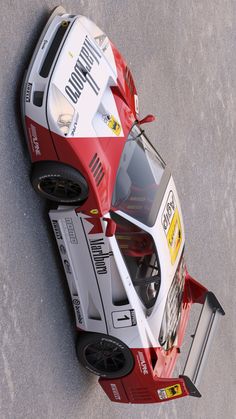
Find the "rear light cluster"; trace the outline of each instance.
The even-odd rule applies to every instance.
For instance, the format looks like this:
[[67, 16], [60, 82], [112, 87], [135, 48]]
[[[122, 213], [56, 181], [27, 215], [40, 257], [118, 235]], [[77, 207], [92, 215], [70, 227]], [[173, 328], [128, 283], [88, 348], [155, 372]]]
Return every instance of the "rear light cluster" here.
[[134, 388], [129, 390], [129, 398], [132, 404], [132, 402], [135, 402], [144, 403], [153, 402], [153, 398], [151, 394], [149, 389], [144, 387], [139, 387], [141, 388]]

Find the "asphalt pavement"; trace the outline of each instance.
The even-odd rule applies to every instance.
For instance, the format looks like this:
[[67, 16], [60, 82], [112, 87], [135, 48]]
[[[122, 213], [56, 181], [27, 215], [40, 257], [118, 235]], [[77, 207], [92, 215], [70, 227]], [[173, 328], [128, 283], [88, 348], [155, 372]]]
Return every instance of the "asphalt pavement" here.
[[232, 0], [187, 0], [111, 1], [99, 0], [63, 1], [64, 8], [74, 14], [82, 14], [91, 18], [105, 31], [121, 51], [133, 73], [139, 95], [141, 114], [154, 113], [158, 120], [146, 127], [147, 133], [172, 170], [182, 206], [186, 232], [186, 258], [190, 273], [217, 294], [226, 312], [215, 337], [201, 383], [202, 399], [186, 398], [159, 405], [126, 405], [112, 404], [97, 383], [97, 379], [82, 368], [77, 362], [74, 348], [75, 328], [68, 290], [47, 215], [47, 205], [32, 190], [29, 180], [30, 165], [20, 120], [19, 100], [20, 84], [35, 44], [50, 12], [57, 5], [51, 0], [16, 1], [1, 2], [1, 33], [0, 112], [1, 116], [0, 149], [0, 399], [0, 419], [38, 419], [115, 418], [209, 419], [236, 419], [236, 334], [235, 330], [236, 308], [235, 283], [236, 261], [236, 212], [235, 208], [236, 194], [236, 106], [236, 2]]

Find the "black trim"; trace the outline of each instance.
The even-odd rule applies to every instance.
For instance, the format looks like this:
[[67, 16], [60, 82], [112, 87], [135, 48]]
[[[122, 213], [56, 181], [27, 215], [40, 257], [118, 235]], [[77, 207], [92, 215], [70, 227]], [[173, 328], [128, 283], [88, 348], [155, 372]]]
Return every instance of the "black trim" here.
[[50, 46], [43, 63], [39, 73], [41, 77], [46, 78], [47, 78], [49, 74], [54, 60], [61, 43], [70, 23], [70, 21], [65, 21], [66, 25], [63, 25], [63, 22], [62, 22], [54, 36], [54, 38]]
[[214, 312], [217, 311], [221, 312], [220, 313], [220, 314], [225, 315], [225, 312], [222, 307], [218, 300], [213, 292], [208, 291], [207, 295], [208, 301]]
[[100, 179], [97, 180], [97, 186], [99, 186], [105, 174], [104, 172], [103, 172], [100, 178]]
[[179, 377], [183, 379], [188, 391], [190, 396], [197, 397], [199, 398], [202, 397], [200, 393], [193, 383], [190, 379], [190, 378], [184, 375], [180, 375]]
[[44, 92], [42, 91], [34, 91], [33, 98], [33, 104], [38, 107], [41, 107], [43, 103]]
[[97, 153], [95, 153], [89, 165], [90, 169], [92, 167], [97, 157]]
[[87, 237], [84, 226], [83, 221], [80, 217], [80, 219], [81, 223], [84, 234], [86, 241], [90, 256], [93, 268], [94, 273], [96, 280], [99, 293], [103, 310], [104, 317], [106, 329], [107, 330], [107, 334], [109, 334], [108, 329], [108, 327], [106, 317], [105, 310], [103, 302], [100, 288], [96, 271], [94, 264], [93, 258], [91, 252]]
[[99, 186], [105, 174], [102, 163], [101, 162], [99, 157], [96, 152], [95, 154], [90, 162], [89, 167], [95, 180], [97, 186]]

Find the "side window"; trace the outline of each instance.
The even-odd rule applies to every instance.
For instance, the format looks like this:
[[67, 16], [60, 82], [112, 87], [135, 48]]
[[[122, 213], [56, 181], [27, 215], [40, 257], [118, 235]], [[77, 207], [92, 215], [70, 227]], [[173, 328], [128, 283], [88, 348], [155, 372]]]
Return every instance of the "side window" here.
[[127, 267], [135, 289], [139, 297], [146, 308], [149, 309], [153, 307], [157, 298], [160, 286], [161, 276], [158, 257], [153, 239], [151, 235], [125, 219], [116, 213], [112, 213], [111, 216], [117, 225], [115, 236], [119, 247]]

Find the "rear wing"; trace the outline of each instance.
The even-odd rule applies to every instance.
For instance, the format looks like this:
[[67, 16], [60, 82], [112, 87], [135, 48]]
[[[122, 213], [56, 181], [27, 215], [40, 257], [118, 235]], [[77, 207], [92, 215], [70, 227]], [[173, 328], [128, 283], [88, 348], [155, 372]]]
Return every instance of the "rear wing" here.
[[220, 317], [225, 314], [223, 309], [213, 292], [206, 292], [205, 299], [201, 312], [196, 328], [185, 366], [182, 375], [180, 376], [184, 381], [190, 395], [197, 397], [201, 397], [201, 395], [197, 389], [201, 375], [211, 347], [211, 342], [214, 335], [216, 326]]

